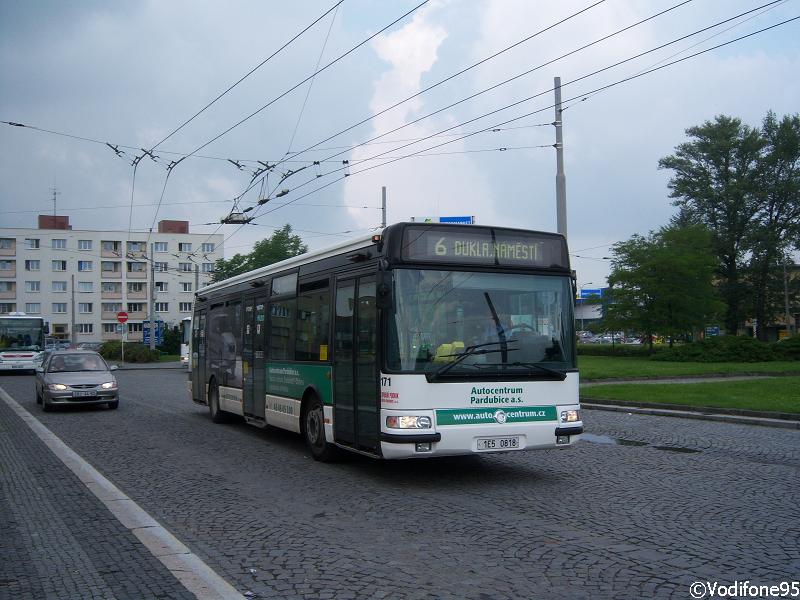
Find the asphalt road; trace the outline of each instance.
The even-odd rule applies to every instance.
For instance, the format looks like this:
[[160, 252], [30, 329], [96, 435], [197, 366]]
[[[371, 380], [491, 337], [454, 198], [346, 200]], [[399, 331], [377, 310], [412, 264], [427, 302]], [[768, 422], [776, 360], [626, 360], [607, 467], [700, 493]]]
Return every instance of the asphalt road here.
[[121, 399], [119, 410], [77, 408], [44, 414], [34, 402], [32, 377], [20, 375], [0, 377], [0, 386], [141, 506], [241, 592], [259, 598], [425, 598], [496, 600], [502, 598], [690, 598], [691, 582], [776, 584], [800, 579], [800, 431], [598, 411], [585, 411], [588, 438], [570, 449], [403, 462], [381, 462], [356, 456], [332, 465], [313, 462], [298, 436], [275, 429], [261, 430], [239, 423], [212, 425], [204, 408], [192, 403], [185, 390], [185, 371], [120, 371]]

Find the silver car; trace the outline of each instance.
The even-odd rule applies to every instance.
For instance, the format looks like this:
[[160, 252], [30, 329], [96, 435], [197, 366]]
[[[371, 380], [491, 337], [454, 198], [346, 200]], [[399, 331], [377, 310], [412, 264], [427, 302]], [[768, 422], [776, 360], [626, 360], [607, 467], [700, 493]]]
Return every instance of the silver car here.
[[108, 365], [102, 357], [95, 352], [76, 350], [59, 350], [50, 353], [41, 367], [37, 368], [35, 383], [36, 402], [42, 405], [43, 411], [48, 412], [56, 405], [67, 405], [106, 404], [111, 409], [117, 409], [119, 402], [117, 380], [112, 373], [117, 367]]

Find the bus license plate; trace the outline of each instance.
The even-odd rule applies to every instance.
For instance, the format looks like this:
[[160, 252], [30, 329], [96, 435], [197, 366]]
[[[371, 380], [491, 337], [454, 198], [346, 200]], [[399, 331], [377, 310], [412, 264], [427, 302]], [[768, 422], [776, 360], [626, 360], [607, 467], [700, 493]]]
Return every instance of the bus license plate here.
[[92, 391], [73, 391], [72, 395], [74, 396], [72, 397], [85, 397], [94, 396], [96, 392]]
[[483, 451], [511, 450], [520, 448], [520, 436], [511, 436], [507, 437], [477, 438], [477, 451]]

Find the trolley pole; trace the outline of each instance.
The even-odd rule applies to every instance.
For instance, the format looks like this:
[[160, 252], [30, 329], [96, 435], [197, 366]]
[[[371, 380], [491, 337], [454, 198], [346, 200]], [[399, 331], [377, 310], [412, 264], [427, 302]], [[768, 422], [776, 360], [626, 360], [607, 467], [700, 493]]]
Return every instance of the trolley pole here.
[[556, 141], [555, 146], [557, 154], [556, 191], [557, 225], [557, 232], [567, 237], [566, 183], [566, 178], [564, 170], [564, 150], [562, 129], [563, 121], [563, 113], [561, 101], [561, 81], [560, 77], [554, 77], [555, 106], [555, 119], [554, 123], [556, 136]]
[[386, 216], [387, 197], [386, 190], [386, 186], [382, 186], [382, 217], [381, 228], [385, 228], [387, 223]]

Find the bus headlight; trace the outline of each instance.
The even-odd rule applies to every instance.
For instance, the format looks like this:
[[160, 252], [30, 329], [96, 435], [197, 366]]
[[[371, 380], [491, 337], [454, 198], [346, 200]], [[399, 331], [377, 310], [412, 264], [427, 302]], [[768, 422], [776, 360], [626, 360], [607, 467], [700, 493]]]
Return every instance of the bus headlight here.
[[68, 389], [67, 385], [55, 383], [57, 384], [49, 384], [48, 386], [51, 391], [64, 391]]
[[400, 416], [386, 416], [386, 425], [388, 428], [399, 429], [426, 429], [431, 428], [432, 425], [431, 418], [427, 416], [405, 415]]
[[566, 423], [577, 422], [581, 420], [580, 414], [580, 410], [566, 410], [561, 412], [560, 419], [562, 423]]

